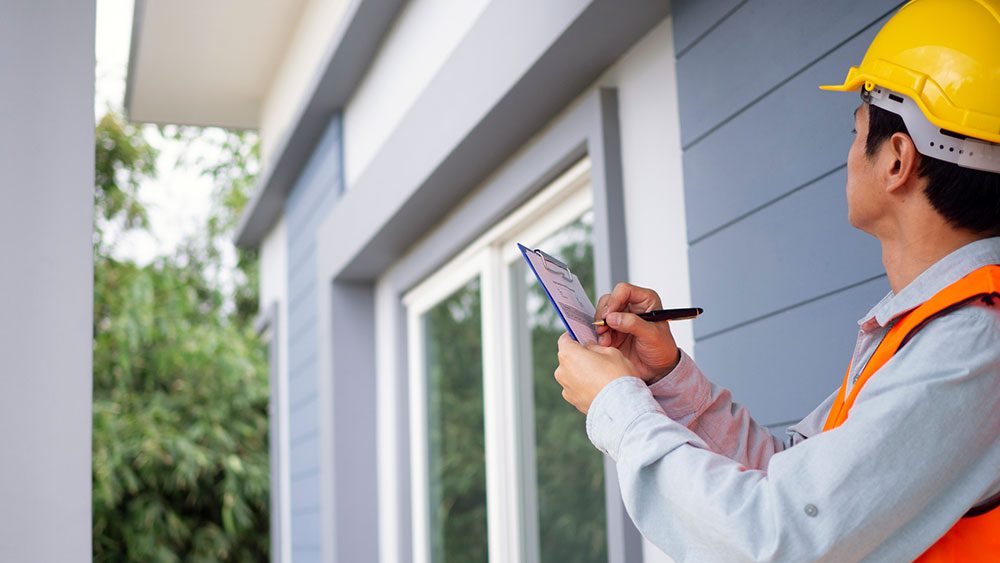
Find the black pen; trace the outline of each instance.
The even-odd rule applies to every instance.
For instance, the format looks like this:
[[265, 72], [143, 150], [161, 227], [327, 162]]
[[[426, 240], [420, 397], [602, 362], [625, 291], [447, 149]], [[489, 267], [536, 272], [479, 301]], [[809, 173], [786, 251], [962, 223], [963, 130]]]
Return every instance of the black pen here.
[[[676, 309], [656, 310], [636, 315], [649, 322], [656, 322], [693, 319], [704, 312], [702, 308], [682, 308]], [[606, 322], [602, 319], [593, 323], [594, 326], [606, 326]]]

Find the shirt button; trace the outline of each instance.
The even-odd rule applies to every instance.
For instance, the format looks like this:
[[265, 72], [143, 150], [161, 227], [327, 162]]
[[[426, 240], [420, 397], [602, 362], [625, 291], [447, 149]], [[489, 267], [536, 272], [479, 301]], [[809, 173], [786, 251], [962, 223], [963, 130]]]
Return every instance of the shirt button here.
[[805, 514], [810, 517], [814, 517], [818, 514], [818, 510], [816, 506], [812, 504], [807, 504], [804, 508]]

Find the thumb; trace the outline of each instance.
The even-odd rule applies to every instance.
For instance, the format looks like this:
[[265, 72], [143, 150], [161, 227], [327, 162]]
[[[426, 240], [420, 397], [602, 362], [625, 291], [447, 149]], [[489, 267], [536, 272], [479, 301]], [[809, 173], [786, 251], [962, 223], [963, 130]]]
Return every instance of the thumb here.
[[641, 339], [653, 336], [655, 331], [653, 324], [646, 321], [632, 313], [622, 312], [616, 312], [607, 314], [606, 322], [611, 328], [619, 332], [626, 333]]

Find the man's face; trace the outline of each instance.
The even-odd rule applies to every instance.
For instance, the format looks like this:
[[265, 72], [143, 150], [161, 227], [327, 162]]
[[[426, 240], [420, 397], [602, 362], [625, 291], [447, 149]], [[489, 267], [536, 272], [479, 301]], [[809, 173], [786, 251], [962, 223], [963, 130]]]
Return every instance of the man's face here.
[[874, 158], [869, 158], [865, 152], [866, 141], [868, 130], [868, 105], [863, 103], [856, 109], [854, 116], [854, 140], [850, 148], [847, 161], [847, 180], [846, 193], [848, 208], [848, 218], [851, 225], [870, 234], [875, 234], [872, 230], [884, 210], [881, 200], [882, 192], [877, 184], [874, 164], [877, 160], [877, 152]]

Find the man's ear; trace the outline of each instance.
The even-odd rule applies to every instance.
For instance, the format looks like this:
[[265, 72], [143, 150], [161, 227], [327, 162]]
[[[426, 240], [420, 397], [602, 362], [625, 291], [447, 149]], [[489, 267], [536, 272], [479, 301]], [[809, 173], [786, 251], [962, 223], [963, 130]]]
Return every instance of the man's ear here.
[[885, 148], [882, 161], [883, 171], [885, 181], [884, 185], [887, 192], [900, 195], [912, 189], [917, 172], [920, 156], [911, 138], [907, 135], [897, 132], [892, 135], [884, 144]]

